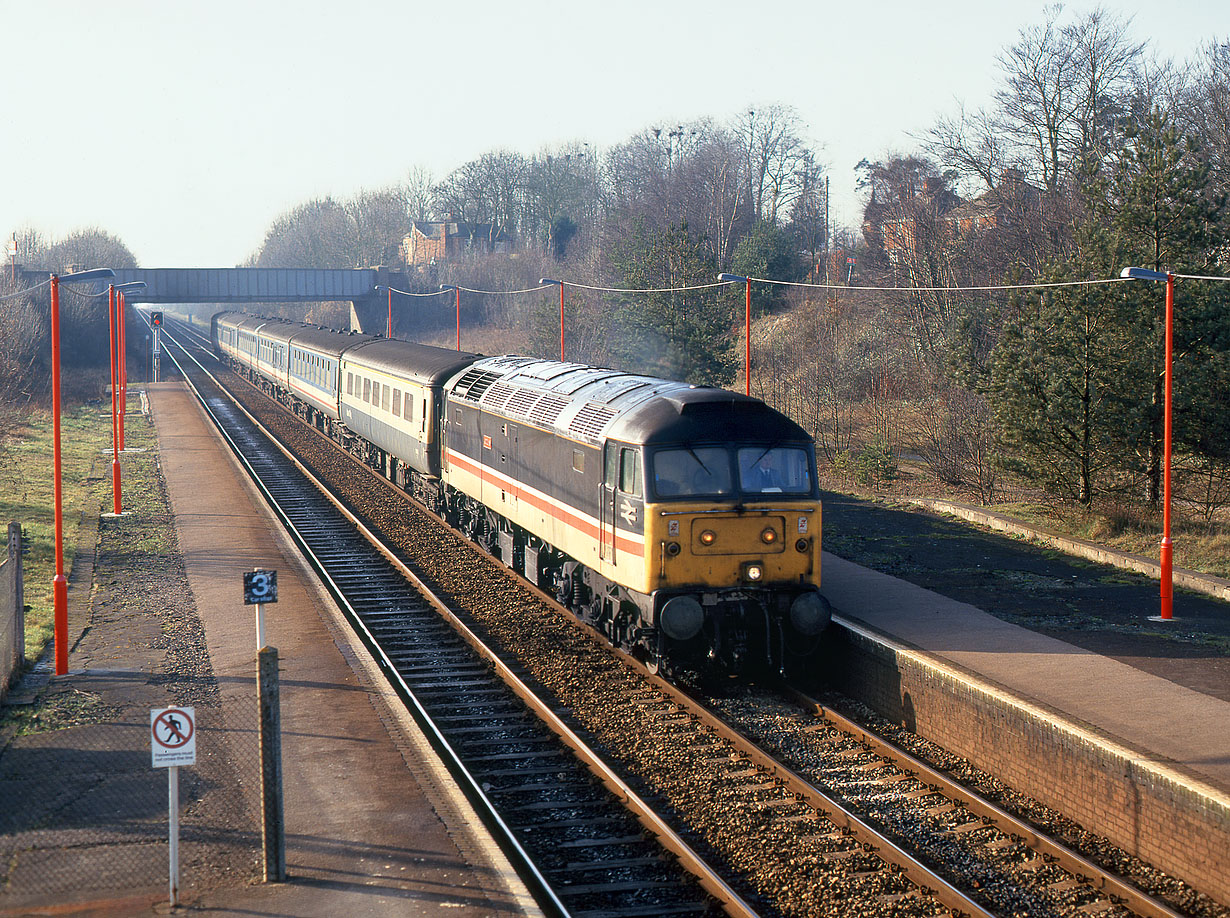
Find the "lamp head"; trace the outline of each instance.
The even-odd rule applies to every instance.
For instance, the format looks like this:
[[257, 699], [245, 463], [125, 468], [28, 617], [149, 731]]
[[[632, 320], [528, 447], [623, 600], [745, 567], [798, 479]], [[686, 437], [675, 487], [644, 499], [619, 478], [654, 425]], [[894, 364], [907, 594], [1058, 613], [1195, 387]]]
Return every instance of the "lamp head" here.
[[82, 271], [61, 275], [58, 278], [60, 282], [80, 282], [105, 279], [114, 277], [115, 273], [112, 269], [102, 268]]
[[1126, 279], [1137, 279], [1146, 280], [1165, 281], [1169, 280], [1169, 274], [1149, 269], [1137, 267], [1124, 267], [1121, 272], [1120, 277]]
[[718, 282], [730, 282], [747, 283], [749, 279], [743, 276], [727, 273], [722, 273], [718, 275]]

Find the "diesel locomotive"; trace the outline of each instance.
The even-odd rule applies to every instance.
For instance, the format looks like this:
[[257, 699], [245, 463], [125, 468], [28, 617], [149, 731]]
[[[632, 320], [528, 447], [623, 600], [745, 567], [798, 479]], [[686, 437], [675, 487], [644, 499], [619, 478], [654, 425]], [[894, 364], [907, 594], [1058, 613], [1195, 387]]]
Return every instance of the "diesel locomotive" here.
[[724, 390], [572, 363], [513, 356], [491, 357], [225, 311], [212, 319], [212, 338], [218, 354], [313, 426], [339, 443], [485, 549], [657, 671], [669, 675], [687, 671], [744, 674], [786, 669], [806, 660], [816, 649], [832, 614], [820, 588], [821, 522], [813, 443], [801, 427], [755, 398]]

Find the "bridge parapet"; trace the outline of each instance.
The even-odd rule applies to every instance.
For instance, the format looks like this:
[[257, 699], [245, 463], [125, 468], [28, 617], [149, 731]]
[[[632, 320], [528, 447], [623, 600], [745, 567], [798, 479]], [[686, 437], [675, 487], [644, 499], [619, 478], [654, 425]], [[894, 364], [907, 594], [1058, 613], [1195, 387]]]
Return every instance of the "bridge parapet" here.
[[152, 303], [211, 303], [232, 304], [273, 302], [359, 301], [374, 296], [376, 285], [403, 286], [409, 281], [404, 273], [381, 268], [353, 269], [231, 268], [139, 268], [116, 270], [115, 284], [143, 281], [146, 287], [129, 295], [129, 302]]

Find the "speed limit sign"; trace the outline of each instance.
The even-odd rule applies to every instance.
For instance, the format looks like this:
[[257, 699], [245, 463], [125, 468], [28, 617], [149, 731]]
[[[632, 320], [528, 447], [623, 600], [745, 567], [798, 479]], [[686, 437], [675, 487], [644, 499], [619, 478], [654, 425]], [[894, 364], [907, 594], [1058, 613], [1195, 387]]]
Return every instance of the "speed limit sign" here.
[[277, 602], [277, 570], [256, 570], [244, 573], [244, 602], [248, 605], [259, 605]]

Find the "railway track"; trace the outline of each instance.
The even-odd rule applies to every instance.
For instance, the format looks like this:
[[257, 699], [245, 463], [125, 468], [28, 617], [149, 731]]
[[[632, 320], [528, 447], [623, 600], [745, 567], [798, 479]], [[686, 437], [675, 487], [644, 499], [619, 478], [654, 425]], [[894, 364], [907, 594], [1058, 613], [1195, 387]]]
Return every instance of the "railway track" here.
[[244, 412], [187, 365], [179, 364], [214, 420], [414, 714], [486, 818], [489, 827], [549, 914], [618, 916], [755, 914], [662, 824], [617, 780], [533, 695], [384, 544], [323, 492], [322, 486], [272, 443]]
[[[858, 757], [871, 738], [855, 725], [843, 725], [847, 741], [835, 740], [831, 713], [822, 725], [795, 710], [793, 719], [770, 699], [709, 699], [721, 716], [629, 665], [553, 614], [544, 614], [502, 568], [482, 570], [471, 552], [463, 574], [410, 568], [403, 552], [331, 543], [320, 551], [320, 564], [345, 572], [327, 576], [335, 594], [352, 604], [364, 634], [445, 745], [477, 772], [473, 780], [529, 858], [565, 912], [573, 914], [755, 914], [943, 914], [1178, 914], [1107, 877], [1089, 862], [1068, 860], [1065, 874], [1056, 874], [1054, 847], [1015, 860], [1027, 866], [1008, 871], [1019, 839], [1037, 839], [1038, 831], [1010, 825], [977, 805], [925, 834], [944, 843], [922, 844], [899, 825], [918, 827], [958, 810], [954, 802], [936, 797], [932, 778], [901, 792], [908, 775], [875, 775], [885, 768]], [[402, 593], [417, 578], [471, 607], [470, 589], [498, 594], [504, 611], [474, 616], [468, 624], [438, 603]], [[905, 816], [888, 819], [845, 785], [834, 795], [816, 786], [844, 768], [855, 773], [854, 786], [875, 781], [906, 802]], [[407, 507], [381, 479], [366, 483], [389, 492], [367, 514], [375, 527], [405, 537]], [[570, 757], [556, 737], [597, 761], [586, 740], [601, 745], [616, 764], [565, 781]], [[938, 851], [961, 848], [951, 840], [971, 841], [1004, 855], [972, 869], [966, 853], [937, 871]], [[501, 662], [501, 652], [483, 650], [480, 631], [518, 648], [512, 665]], [[635, 801], [636, 817], [602, 811], [603, 797]], [[665, 876], [671, 861], [707, 878], [689, 885]], [[334, 521], [303, 526], [322, 539], [345, 527]], [[279, 423], [270, 408], [248, 399], [272, 424], [292, 432], [297, 422]], [[791, 769], [765, 748], [793, 759], [831, 763]], [[652, 811], [656, 807], [685, 826], [677, 837]], [[836, 747], [815, 759], [798, 755], [809, 736], [813, 747]], [[314, 501], [298, 490], [283, 500], [304, 506]], [[665, 857], [652, 840], [664, 837], [674, 850]], [[725, 721], [735, 720], [758, 741], [748, 740]], [[663, 897], [653, 903], [630, 901], [653, 891]], [[989, 832], [1011, 839], [1007, 844], [984, 838]], [[352, 570], [361, 553], [371, 568]], [[319, 438], [321, 455], [333, 447]], [[717, 863], [710, 869], [696, 850]], [[909, 838], [913, 854], [897, 842]]]

